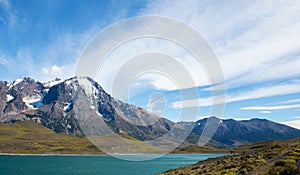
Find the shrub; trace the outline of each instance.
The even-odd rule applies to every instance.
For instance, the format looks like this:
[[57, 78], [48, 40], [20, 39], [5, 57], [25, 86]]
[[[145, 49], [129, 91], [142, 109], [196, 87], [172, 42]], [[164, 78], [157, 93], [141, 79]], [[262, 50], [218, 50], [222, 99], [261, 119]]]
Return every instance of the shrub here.
[[252, 165], [248, 163], [243, 163], [238, 171], [238, 174], [242, 174], [240, 175], [245, 174], [245, 175], [248, 174], [250, 172], [255, 170], [255, 167]]
[[268, 174], [273, 175], [295, 175], [299, 173], [299, 171], [296, 165], [296, 161], [292, 159], [288, 159], [286, 160], [280, 160], [275, 162], [273, 167], [270, 170]]
[[274, 165], [277, 166], [283, 166], [287, 163], [283, 160], [279, 160], [275, 162]]
[[271, 149], [282, 148], [282, 146], [277, 144], [273, 146], [272, 145]]
[[299, 173], [298, 169], [296, 165], [297, 164], [287, 163], [286, 164], [284, 167], [283, 171], [280, 172], [280, 175], [295, 175]]

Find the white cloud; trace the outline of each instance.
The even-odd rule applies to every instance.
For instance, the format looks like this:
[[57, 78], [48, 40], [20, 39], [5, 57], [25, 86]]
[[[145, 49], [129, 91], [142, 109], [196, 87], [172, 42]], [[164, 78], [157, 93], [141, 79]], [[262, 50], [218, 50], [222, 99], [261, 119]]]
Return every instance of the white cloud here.
[[61, 77], [59, 76], [63, 75], [64, 71], [64, 66], [60, 66], [54, 65], [49, 68], [42, 68], [42, 72], [44, 75], [51, 76], [56, 76]]
[[251, 120], [253, 118], [238, 118], [235, 117], [231, 118], [226, 118], [228, 119], [232, 119], [238, 121]]
[[[23, 48], [19, 49], [15, 55], [0, 55], [0, 60], [9, 71], [7, 74], [7, 78], [11, 81], [17, 78], [23, 78], [24, 76], [28, 76], [33, 78], [39, 81], [45, 82], [51, 80], [58, 77], [63, 79], [68, 78], [75, 76], [75, 70], [77, 58], [78, 58], [86, 44], [94, 34], [97, 30], [94, 26], [88, 30], [81, 33], [61, 33], [57, 38], [52, 41], [47, 43], [45, 47], [38, 49], [34, 48]], [[14, 71], [16, 67], [18, 67], [18, 71]]]
[[261, 110], [259, 111], [264, 110], [270, 111], [274, 110], [278, 110], [291, 109], [300, 108], [300, 104], [293, 104], [295, 105], [290, 105], [274, 106], [257, 106], [243, 107], [239, 109], [242, 110]]
[[235, 94], [228, 96], [227, 101], [228, 102], [232, 102], [245, 100], [256, 99], [260, 98], [271, 97], [280, 95], [284, 95], [298, 93], [300, 92], [300, 84], [298, 83], [289, 83], [291, 84], [286, 84], [274, 86], [264, 87], [248, 91], [239, 93], [240, 94]]
[[[232, 119], [238, 121], [249, 120], [253, 119], [249, 117], [243, 117], [245, 118], [241, 117], [240, 118], [234, 117], [229, 117], [231, 118], [224, 117], [220, 117], [221, 120], [228, 120]], [[210, 116], [199, 116], [198, 115], [197, 120], [201, 120], [202, 119], [212, 117]]]
[[[142, 38], [130, 40], [116, 48], [106, 59], [99, 70], [97, 78], [104, 88], [110, 92], [115, 75], [131, 60], [139, 56], [140, 59], [145, 59], [147, 54], [157, 54], [155, 58], [156, 62], [153, 61], [154, 59], [145, 62], [146, 64], [140, 62], [129, 66], [127, 72], [137, 70], [143, 67], [145, 73], [149, 70], [153, 69], [153, 65], [159, 66], [164, 68], [161, 72], [155, 71], [161, 75], [159, 76], [155, 75], [154, 73], [150, 74], [143, 74], [143, 77], [138, 80], [146, 82], [151, 86], [159, 90], [170, 90], [183, 89], [197, 86], [201, 86], [211, 84], [210, 80], [204, 68], [187, 50], [176, 44], [163, 39], [144, 37]], [[177, 86], [170, 80], [185, 82], [181, 80], [190, 78], [192, 81], [183, 84], [183, 86]], [[165, 55], [169, 57], [170, 61], [162, 63], [161, 61], [165, 58]], [[188, 72], [188, 77], [184, 76], [183, 71]], [[174, 67], [179, 67], [180, 64], [181, 68], [174, 71]], [[99, 54], [95, 54], [95, 59], [99, 58]], [[135, 30], [144, 30], [142, 27]], [[122, 29], [119, 33], [123, 33]], [[110, 44], [107, 40], [106, 44]]]
[[199, 116], [195, 119], [198, 120], [205, 119], [206, 118], [210, 118], [212, 116], [205, 115], [203, 116]]
[[227, 82], [228, 88], [243, 86], [247, 84], [253, 84], [269, 80], [274, 80], [282, 78], [288, 78], [293, 76], [300, 75], [300, 71], [297, 66], [299, 63], [299, 57], [295, 56], [299, 52], [300, 44], [297, 36], [300, 36], [300, 1], [291, 1], [287, 2], [277, 1], [244, 1], [232, 3], [231, 1], [195, 1], [191, 0], [183, 1], [169, 1], [151, 1], [143, 14], [152, 14], [173, 17], [187, 23], [193, 27], [207, 38], [209, 42], [219, 57]]
[[276, 104], [286, 104], [299, 103], [300, 101], [300, 99], [290, 99], [292, 100], [287, 100], [274, 103]]
[[5, 66], [9, 64], [9, 60], [7, 56], [2, 54], [0, 54], [0, 64], [4, 65]]
[[[256, 99], [270, 97], [281, 95], [285, 95], [289, 94], [300, 93], [300, 83], [298, 82], [293, 82], [293, 83], [274, 86], [264, 87], [252, 90], [245, 91], [237, 93], [229, 94], [226, 97], [226, 103], [236, 102], [239, 101]], [[194, 99], [183, 101], [184, 104], [185, 102], [185, 107], [209, 106], [213, 104], [219, 104], [224, 103], [222, 96], [215, 96], [216, 101], [215, 99], [214, 103], [212, 103], [213, 98], [211, 97], [196, 99]], [[172, 104], [173, 108], [182, 108], [182, 103], [183, 102], [178, 101], [173, 103]]]
[[269, 111], [260, 111], [260, 113], [265, 114], [269, 114], [273, 112]]
[[293, 118], [300, 119], [300, 116], [294, 116], [296, 117], [291, 117]]
[[300, 129], [300, 120], [293, 120], [291, 121], [281, 122], [279, 123], [284, 124], [295, 128]]

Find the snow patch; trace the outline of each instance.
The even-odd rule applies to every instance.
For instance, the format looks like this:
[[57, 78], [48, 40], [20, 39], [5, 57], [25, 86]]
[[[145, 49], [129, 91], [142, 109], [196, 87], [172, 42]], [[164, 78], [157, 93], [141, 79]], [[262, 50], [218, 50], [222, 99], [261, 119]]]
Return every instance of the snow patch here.
[[65, 108], [63, 109], [65, 112], [69, 112], [73, 107], [73, 103], [72, 102], [70, 103], [63, 107]]
[[77, 81], [75, 80], [77, 79], [68, 79], [70, 80], [66, 80], [64, 83], [66, 87], [68, 87], [76, 92], [78, 87], [79, 86]]
[[23, 79], [17, 79], [12, 82], [14, 83], [9, 83], [7, 84], [8, 88], [8, 90], [9, 90], [15, 86], [16, 85], [23, 81]]
[[14, 97], [8, 94], [6, 95], [7, 97], [7, 102], [8, 102], [14, 99]]
[[45, 88], [51, 88], [51, 87], [61, 83], [63, 82], [63, 80], [57, 79], [56, 80], [50, 81], [43, 84]]
[[71, 125], [68, 124], [66, 127], [67, 129], [71, 129], [72, 128]]
[[7, 86], [10, 90], [12, 88], [13, 84], [11, 83], [7, 83]]
[[13, 86], [14, 86], [20, 83], [20, 81], [21, 83], [23, 79], [18, 79], [14, 80], [14, 81], [12, 85]]
[[95, 83], [92, 82], [86, 78], [78, 78], [78, 81], [81, 86], [84, 90], [87, 96], [94, 99], [97, 99], [98, 90], [95, 86]]
[[69, 80], [65, 81], [65, 83], [68, 87], [72, 82], [72, 80]]
[[23, 102], [30, 108], [32, 109], [36, 109], [44, 105], [42, 102], [42, 97], [39, 95], [35, 95], [33, 96], [27, 96], [23, 98]]

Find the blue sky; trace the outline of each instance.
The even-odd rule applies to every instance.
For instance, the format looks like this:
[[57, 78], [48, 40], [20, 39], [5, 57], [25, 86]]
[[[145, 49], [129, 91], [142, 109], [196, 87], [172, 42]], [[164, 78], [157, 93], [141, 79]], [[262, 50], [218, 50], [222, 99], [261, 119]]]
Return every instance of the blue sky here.
[[[79, 57], [90, 40], [100, 31], [106, 27], [120, 20], [141, 15], [160, 15], [176, 19], [183, 22], [198, 31], [208, 42], [218, 57], [224, 73], [227, 90], [226, 97], [227, 102], [223, 118], [247, 119], [252, 118], [266, 118], [300, 128], [300, 41], [300, 3], [296, 1], [214, 1], [125, 1], [62, 1], [58, 0], [50, 1], [18, 1], [0, 0], [0, 79], [9, 81], [26, 76], [32, 77], [40, 81], [46, 81], [59, 77], [63, 79], [74, 76], [74, 70]], [[137, 81], [138, 85], [131, 91], [131, 95], [128, 101], [149, 110], [149, 97], [155, 92], [159, 92], [167, 102], [164, 116], [173, 120], [181, 112], [179, 95], [182, 89], [176, 89], [168, 82], [160, 77], [151, 76]], [[202, 77], [203, 72], [191, 63], [188, 56], [183, 55], [182, 60], [190, 69], [193, 76], [196, 80], [200, 98], [187, 100], [190, 108], [200, 108], [198, 119], [210, 115], [210, 108], [211, 94], [209, 81]], [[143, 47], [135, 43], [121, 49], [117, 55], [119, 59], [127, 53], [129, 47], [131, 52], [140, 52], [158, 45], [162, 48], [168, 45], [161, 41], [146, 40]], [[101, 81], [100, 83], [105, 89], [109, 89], [109, 82]], [[168, 46], [171, 53], [178, 51], [175, 46]], [[193, 106], [193, 101], [199, 101], [201, 106]]]

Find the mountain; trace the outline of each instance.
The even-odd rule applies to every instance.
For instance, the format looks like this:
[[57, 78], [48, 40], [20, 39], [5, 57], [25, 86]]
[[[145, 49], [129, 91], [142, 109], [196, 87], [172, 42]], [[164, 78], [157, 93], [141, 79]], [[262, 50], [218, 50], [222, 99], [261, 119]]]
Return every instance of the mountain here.
[[[218, 147], [234, 147], [246, 144], [251, 143], [269, 140], [283, 140], [295, 138], [300, 136], [300, 130], [281, 124], [277, 123], [264, 119], [256, 119], [258, 118], [247, 120], [238, 121], [231, 119], [223, 120], [213, 117], [214, 121], [219, 124], [219, 126], [212, 138], [211, 144], [214, 140], [214, 145]], [[196, 121], [193, 131], [187, 140], [191, 143], [196, 143], [199, 139], [200, 136], [203, 131], [206, 121], [207, 123], [207, 118]]]
[[[157, 116], [141, 108], [129, 104], [123, 103], [107, 94], [98, 83], [87, 77], [75, 77], [62, 81], [58, 79], [45, 83], [37, 82], [29, 78], [25, 78], [21, 80], [17, 80], [12, 83], [4, 82], [0, 82], [0, 90], [1, 104], [0, 102], [1, 116], [0, 121], [8, 123], [25, 120], [33, 120], [45, 126], [58, 133], [60, 132], [79, 136], [83, 134], [78, 122], [78, 113], [91, 117], [89, 122], [93, 122], [92, 118], [101, 117], [107, 126], [113, 131], [117, 133], [123, 133], [141, 140], [150, 140], [161, 136], [168, 132], [174, 123], [166, 119]], [[84, 133], [94, 134], [98, 129], [89, 130]]]
[[189, 146], [198, 143], [204, 130], [208, 130], [213, 127], [204, 127], [209, 120], [215, 126], [219, 125], [215, 133], [210, 141], [205, 145], [215, 147], [226, 148], [260, 141], [300, 137], [300, 131], [290, 127], [270, 121], [261, 119], [254, 119], [247, 121], [222, 120], [215, 117], [203, 119], [196, 122], [181, 122], [175, 123], [167, 119], [158, 116], [136, 106], [125, 103], [111, 96], [96, 82], [88, 77], [75, 77], [65, 80], [56, 79], [45, 83], [38, 82], [30, 78], [19, 79], [12, 82], [0, 81], [0, 122], [5, 123], [14, 123], [19, 121], [30, 120], [42, 125], [57, 133], [64, 133], [69, 135], [80, 136], [86, 135], [95, 136], [102, 136], [116, 133], [126, 135], [142, 141], [147, 141], [151, 146], [164, 145], [167, 147], [178, 144], [187, 137], [185, 142], [181, 146]]

